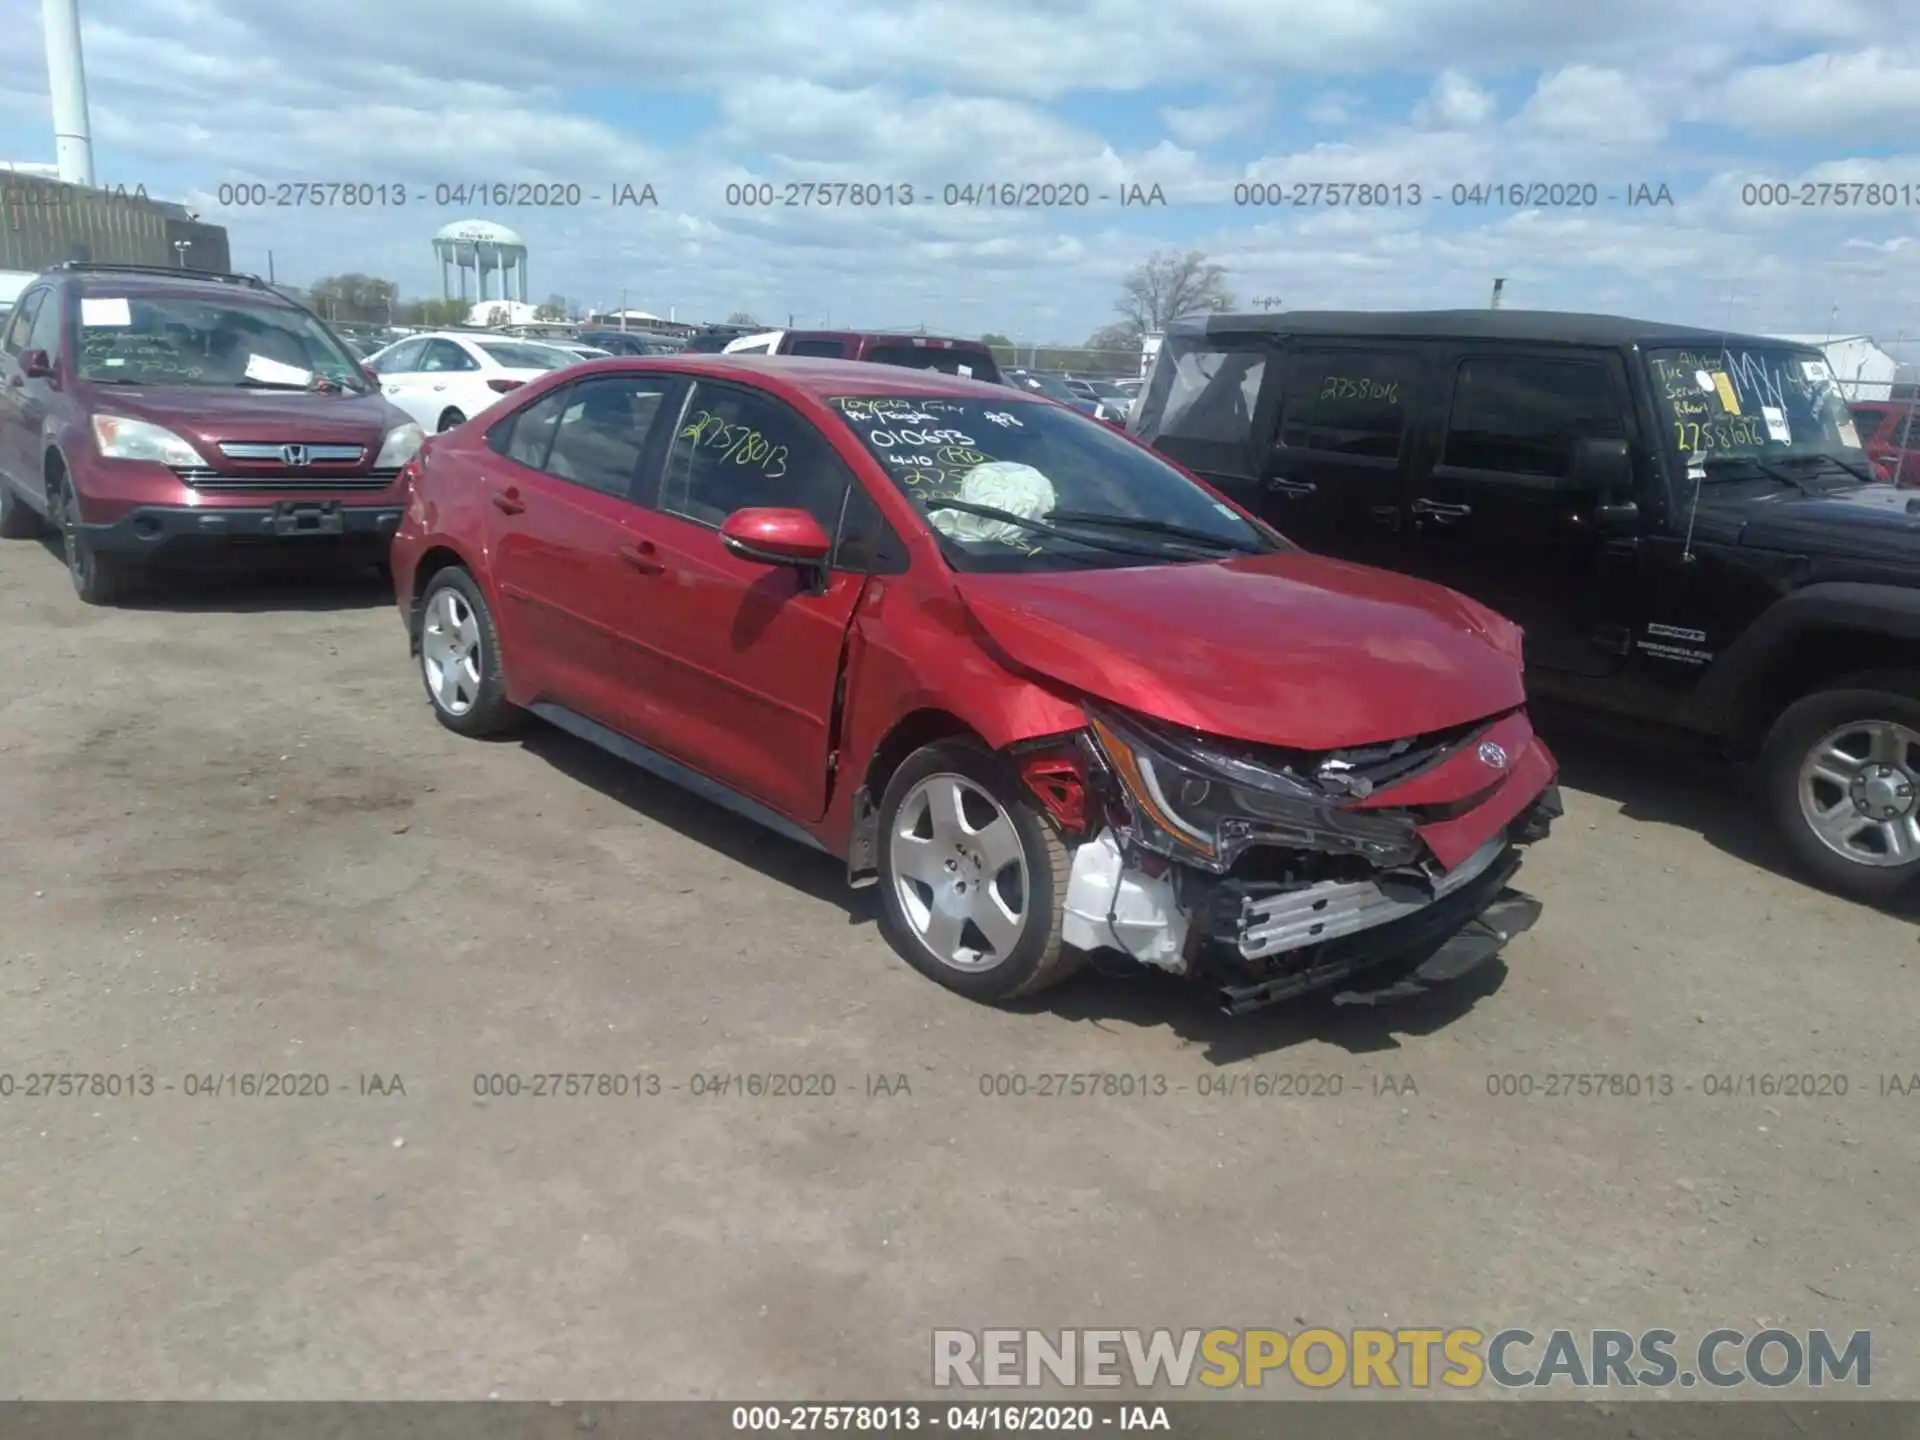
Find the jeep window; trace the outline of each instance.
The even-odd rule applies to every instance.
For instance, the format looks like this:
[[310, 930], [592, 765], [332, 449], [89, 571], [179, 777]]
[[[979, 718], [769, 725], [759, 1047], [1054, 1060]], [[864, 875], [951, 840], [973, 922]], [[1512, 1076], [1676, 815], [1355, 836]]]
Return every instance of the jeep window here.
[[1302, 351], [1289, 358], [1278, 442], [1287, 447], [1341, 455], [1393, 459], [1399, 456], [1406, 425], [1405, 392], [1412, 379], [1412, 367], [1405, 357], [1382, 351]]
[[78, 372], [84, 380], [117, 384], [227, 388], [304, 389], [319, 379], [353, 392], [367, 389], [359, 364], [315, 317], [291, 306], [253, 304], [228, 298], [165, 294], [129, 295], [81, 294], [76, 305]]
[[1864, 453], [1839, 386], [1826, 359], [1812, 350], [1741, 345], [1732, 347], [1650, 350], [1646, 358], [1650, 385], [1669, 446], [1690, 464], [1717, 457], [1774, 459], [1827, 454], [1865, 463]]
[[[1160, 458], [1079, 412], [1010, 394], [1006, 399], [839, 397], [830, 402], [901, 493], [920, 510], [951, 566], [963, 572], [1107, 568], [1210, 559], [1240, 551], [1269, 552], [1282, 544]], [[939, 507], [943, 499], [974, 507], [975, 513]]]
[[1571, 472], [1575, 441], [1586, 438], [1624, 439], [1626, 432], [1619, 398], [1606, 366], [1596, 362], [1510, 357], [1464, 359], [1458, 367], [1442, 462], [1446, 466], [1512, 474], [1561, 477]]
[[1157, 435], [1167, 438], [1242, 444], [1249, 435], [1266, 362], [1266, 349], [1224, 349], [1201, 338], [1196, 341], [1170, 335], [1164, 343], [1160, 365], [1171, 367], [1166, 399], [1159, 406]]

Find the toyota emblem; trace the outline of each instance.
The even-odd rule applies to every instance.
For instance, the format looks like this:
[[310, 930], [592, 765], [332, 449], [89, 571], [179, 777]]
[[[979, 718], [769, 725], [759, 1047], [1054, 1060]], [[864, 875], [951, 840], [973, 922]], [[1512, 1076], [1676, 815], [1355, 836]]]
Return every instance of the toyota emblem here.
[[1507, 753], [1501, 745], [1491, 741], [1481, 742], [1478, 748], [1478, 757], [1482, 763], [1492, 769], [1503, 770], [1508, 762]]
[[304, 468], [308, 463], [309, 457], [307, 447], [301, 444], [289, 444], [281, 448], [281, 457], [285, 465], [291, 468]]

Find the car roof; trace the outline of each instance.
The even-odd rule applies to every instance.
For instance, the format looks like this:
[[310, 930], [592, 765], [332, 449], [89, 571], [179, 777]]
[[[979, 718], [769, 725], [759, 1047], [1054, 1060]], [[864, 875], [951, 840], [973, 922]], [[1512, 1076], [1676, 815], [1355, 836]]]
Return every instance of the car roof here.
[[1313, 311], [1218, 313], [1171, 322], [1166, 333], [1171, 336], [1278, 335], [1359, 336], [1416, 339], [1493, 339], [1538, 343], [1619, 346], [1638, 344], [1720, 346], [1731, 342], [1813, 350], [1810, 345], [1770, 337], [1676, 325], [1604, 314], [1518, 309], [1414, 311]]
[[927, 342], [929, 348], [949, 348], [964, 347], [977, 350], [989, 349], [983, 342], [964, 338], [922, 334], [914, 332], [808, 329], [791, 329], [766, 332], [804, 339], [832, 339], [854, 341], [882, 341], [911, 346], [917, 341]]
[[236, 300], [247, 304], [294, 309], [300, 308], [294, 300], [270, 288], [186, 272], [174, 276], [163, 272], [98, 270], [72, 271], [55, 269], [44, 273], [38, 278], [44, 282], [64, 282], [71, 292], [83, 295], [139, 297], [180, 296], [186, 298]]
[[661, 371], [757, 384], [773, 390], [792, 388], [820, 401], [845, 395], [1013, 400], [1020, 394], [1006, 386], [930, 370], [853, 360], [771, 355], [693, 353], [640, 357], [619, 356], [589, 362], [571, 373], [577, 376], [634, 370]]

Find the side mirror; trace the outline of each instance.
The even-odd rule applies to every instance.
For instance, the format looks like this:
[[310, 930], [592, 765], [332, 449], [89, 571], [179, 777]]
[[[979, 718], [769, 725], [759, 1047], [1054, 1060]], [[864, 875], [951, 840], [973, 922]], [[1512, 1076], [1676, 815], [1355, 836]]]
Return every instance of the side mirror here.
[[41, 349], [31, 349], [23, 352], [20, 358], [20, 363], [23, 374], [28, 378], [52, 378], [55, 374], [55, 367], [49, 353]]
[[363, 364], [359, 368], [361, 376], [368, 385], [374, 389], [379, 389], [382, 383], [380, 374], [370, 367]]
[[727, 550], [740, 558], [767, 564], [804, 568], [825, 566], [832, 543], [823, 528], [810, 512], [798, 508], [752, 507], [734, 511], [720, 527], [720, 539]]
[[1633, 491], [1633, 468], [1630, 447], [1624, 439], [1582, 438], [1574, 447], [1572, 468], [1568, 483], [1570, 488], [1596, 496], [1604, 504], [1617, 504], [1630, 498]]

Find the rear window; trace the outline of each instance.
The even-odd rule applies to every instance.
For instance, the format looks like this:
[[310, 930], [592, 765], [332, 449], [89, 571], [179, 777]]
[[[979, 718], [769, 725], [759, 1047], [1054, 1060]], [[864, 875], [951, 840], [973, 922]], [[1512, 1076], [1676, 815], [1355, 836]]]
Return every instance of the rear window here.
[[568, 351], [555, 347], [534, 343], [519, 344], [506, 342], [482, 341], [475, 344], [497, 364], [510, 369], [550, 370], [561, 368], [576, 358]]
[[830, 358], [842, 358], [846, 352], [844, 342], [834, 339], [802, 339], [792, 342], [787, 353], [799, 357]]
[[963, 349], [952, 347], [915, 346], [910, 344], [884, 344], [871, 347], [862, 358], [870, 362], [927, 370], [999, 384], [1001, 376], [990, 352], [983, 349]]
[[1267, 348], [1256, 344], [1226, 346], [1213, 336], [1169, 336], [1164, 340], [1147, 403], [1140, 418], [1140, 431], [1160, 437], [1237, 444], [1249, 436], [1267, 360]]

